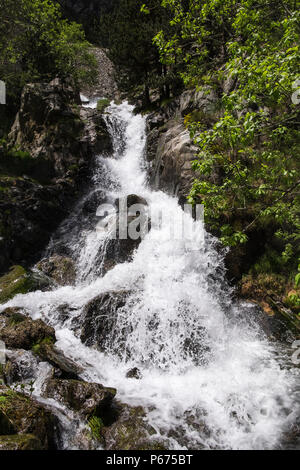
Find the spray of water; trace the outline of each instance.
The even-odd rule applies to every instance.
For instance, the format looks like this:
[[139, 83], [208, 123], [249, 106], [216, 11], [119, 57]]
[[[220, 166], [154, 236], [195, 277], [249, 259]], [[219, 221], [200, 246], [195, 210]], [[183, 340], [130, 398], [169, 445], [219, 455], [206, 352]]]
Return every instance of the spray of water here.
[[[114, 153], [112, 157], [97, 156], [91, 189], [79, 204], [72, 215], [62, 226], [50, 244], [49, 251], [55, 251], [60, 245], [77, 260], [78, 284], [45, 292], [37, 292], [17, 296], [1, 308], [16, 306], [27, 308], [33, 318], [42, 317], [56, 329], [58, 344], [65, 354], [83, 366], [84, 370], [82, 378], [106, 384], [117, 388], [120, 399], [132, 405], [143, 405], [147, 411], [147, 418], [159, 435], [168, 440], [170, 449], [220, 448], [225, 449], [270, 449], [279, 447], [281, 436], [295, 419], [298, 410], [296, 388], [297, 370], [291, 371], [281, 365], [285, 362], [284, 353], [276, 343], [270, 343], [252, 319], [255, 309], [248, 305], [232, 305], [229, 290], [223, 278], [224, 270], [222, 256], [216, 249], [216, 241], [206, 233], [201, 221], [195, 222], [194, 237], [187, 246], [184, 240], [170, 238], [170, 226], [166, 223], [152, 229], [138, 247], [132, 261], [119, 264], [103, 276], [100, 271], [106, 240], [96, 235], [95, 229], [97, 222], [95, 215], [83, 215], [85, 202], [100, 191], [105, 191], [107, 201], [134, 193], [146, 199], [152, 214], [162, 211], [172, 223], [182, 220], [182, 210], [175, 198], [148, 187], [144, 158], [146, 137], [144, 117], [134, 114], [132, 106], [126, 103], [110, 106], [107, 121], [114, 143]], [[104, 292], [127, 292], [125, 303], [118, 311], [112, 331], [107, 334], [104, 352], [83, 345], [79, 338], [84, 308], [89, 301]], [[126, 372], [133, 367], [139, 367], [141, 380], [126, 378]], [[68, 304], [68, 317], [60, 315], [61, 304]], [[199, 234], [204, 235], [205, 243], [199, 243]]]

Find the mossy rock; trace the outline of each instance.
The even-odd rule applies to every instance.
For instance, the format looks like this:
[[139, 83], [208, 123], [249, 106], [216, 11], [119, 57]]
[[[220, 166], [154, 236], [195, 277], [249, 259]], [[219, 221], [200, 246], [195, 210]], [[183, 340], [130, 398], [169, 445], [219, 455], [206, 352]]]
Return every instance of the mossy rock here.
[[97, 110], [101, 113], [103, 113], [108, 106], [109, 106], [110, 102], [110, 100], [106, 98], [104, 98], [99, 100], [98, 99], [97, 106]]
[[85, 382], [77, 380], [70, 380], [50, 379], [47, 383], [45, 391], [45, 396], [48, 398], [53, 398], [63, 403], [70, 408], [89, 418], [96, 416], [102, 419], [102, 418], [110, 407], [112, 401], [116, 394], [116, 390], [112, 388], [104, 388], [101, 384]]
[[62, 286], [69, 285], [74, 285], [76, 278], [76, 269], [74, 261], [70, 258], [58, 255], [57, 255], [41, 260], [36, 266], [37, 269], [52, 279], [58, 284]]
[[10, 423], [11, 429], [11, 434], [31, 434], [40, 440], [42, 450], [54, 448], [54, 435], [57, 422], [56, 418], [47, 410], [33, 399], [20, 393], [16, 392], [8, 387], [1, 385], [0, 388], [0, 422], [5, 422], [5, 427], [0, 429], [0, 436], [3, 435], [7, 436], [7, 423]]
[[105, 442], [105, 449], [110, 450], [167, 450], [167, 449], [161, 439], [156, 437], [156, 430], [146, 421], [146, 413], [142, 406], [134, 407], [116, 401], [115, 408], [115, 413], [116, 419], [110, 426], [106, 426], [101, 432]]
[[8, 308], [1, 313], [0, 314], [0, 339], [5, 343], [7, 348], [14, 349], [22, 349], [29, 350], [44, 342], [53, 344], [56, 341], [55, 332], [53, 328], [47, 325], [41, 320], [33, 320], [28, 316], [24, 315], [24, 310], [17, 308]]
[[14, 435], [0, 436], [0, 450], [12, 451], [17, 450], [15, 451], [34, 450], [43, 450], [40, 440], [32, 434], [16, 434]]
[[33, 291], [39, 289], [47, 287], [47, 281], [37, 276], [32, 273], [27, 271], [21, 266], [13, 266], [8, 273], [1, 277], [0, 278], [0, 304], [5, 303], [11, 299], [18, 294], [25, 294]]

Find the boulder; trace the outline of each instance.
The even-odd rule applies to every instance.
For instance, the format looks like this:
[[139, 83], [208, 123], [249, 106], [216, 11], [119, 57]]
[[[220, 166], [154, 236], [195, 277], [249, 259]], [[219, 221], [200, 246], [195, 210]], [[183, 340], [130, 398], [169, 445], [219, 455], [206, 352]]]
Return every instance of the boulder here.
[[12, 432], [8, 433], [6, 423], [4, 427], [0, 426], [0, 436], [9, 434], [12, 435], [17, 433], [22, 435], [27, 434], [33, 434], [40, 442], [42, 449], [53, 449], [56, 423], [56, 418], [47, 410], [33, 399], [16, 392], [6, 386], [0, 385], [0, 423], [3, 423], [3, 419], [10, 423]]
[[62, 286], [71, 285], [75, 285], [76, 275], [76, 269], [74, 261], [70, 258], [58, 255], [54, 255], [49, 258], [46, 258], [37, 263], [35, 267], [44, 274], [55, 281], [58, 284]]
[[7, 361], [3, 369], [5, 379], [5, 383], [10, 386], [15, 383], [20, 383], [24, 384], [29, 381], [36, 379], [36, 373], [40, 362], [36, 356], [30, 351], [19, 349], [11, 351], [8, 350], [6, 351]]
[[139, 368], [135, 367], [131, 369], [126, 373], [126, 377], [129, 378], [136, 379], [138, 380], [142, 378], [142, 374]]
[[114, 333], [119, 311], [122, 311], [130, 294], [130, 291], [111, 291], [100, 295], [89, 302], [85, 308], [83, 316], [83, 321], [81, 335], [82, 342], [88, 346], [97, 346], [98, 350], [105, 351], [111, 346], [118, 350], [117, 342], [124, 342], [126, 337], [125, 333], [123, 338], [117, 337]]
[[25, 315], [24, 314], [24, 310], [17, 308], [8, 308], [1, 313], [0, 314], [0, 339], [5, 343], [7, 348], [11, 349], [21, 349], [30, 350], [43, 342], [50, 343], [56, 342], [55, 333], [53, 328], [47, 325], [41, 320], [33, 320]]
[[6, 302], [18, 294], [25, 294], [32, 291], [39, 290], [44, 290], [48, 289], [50, 284], [48, 279], [34, 272], [25, 270], [22, 266], [13, 266], [8, 273], [1, 277], [0, 278], [0, 304]]
[[106, 450], [167, 450], [167, 449], [161, 439], [157, 438], [155, 429], [147, 423], [145, 410], [141, 407], [134, 407], [116, 401], [115, 408], [117, 419], [109, 426], [104, 427], [102, 433], [104, 440]]
[[106, 388], [99, 384], [95, 383], [91, 383], [75, 380], [69, 380], [51, 379], [47, 382], [44, 394], [48, 398], [54, 398], [73, 410], [78, 412], [87, 418], [93, 416], [102, 417], [105, 413], [106, 409], [110, 407], [113, 399], [116, 393], [116, 390], [112, 388]]
[[[151, 221], [147, 211], [148, 203], [144, 198], [135, 194], [129, 194], [126, 201], [117, 199], [115, 203], [116, 210], [115, 221], [116, 226], [115, 237], [111, 237], [106, 243], [103, 264], [103, 273], [105, 273], [117, 264], [131, 261], [134, 253], [144, 237], [151, 230]], [[125, 239], [121, 238], [119, 229], [122, 222], [122, 212], [127, 210], [127, 238]], [[137, 227], [133, 226], [136, 229], [135, 238], [132, 237], [130, 233], [130, 224], [138, 219], [141, 216]], [[135, 205], [143, 206], [142, 212], [136, 214], [136, 207], [131, 214], [130, 208]]]
[[60, 378], [65, 379], [78, 379], [79, 375], [83, 372], [83, 369], [79, 366], [72, 360], [66, 357], [63, 352], [58, 349], [55, 345], [44, 341], [37, 345], [34, 349], [34, 351], [42, 361], [46, 361], [55, 367], [55, 375]]

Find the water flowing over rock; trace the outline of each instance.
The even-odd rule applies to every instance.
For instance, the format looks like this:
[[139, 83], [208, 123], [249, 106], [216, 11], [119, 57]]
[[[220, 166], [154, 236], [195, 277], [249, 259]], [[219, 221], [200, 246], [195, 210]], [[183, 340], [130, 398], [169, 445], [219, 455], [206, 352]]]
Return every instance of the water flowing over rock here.
[[[120, 403], [112, 399], [102, 418], [89, 423], [99, 445], [111, 450], [124, 449], [277, 449], [298, 441], [287, 434], [297, 433], [297, 416], [299, 412], [298, 369], [292, 361], [293, 343], [281, 342], [262, 328], [258, 316], [248, 303], [237, 303], [232, 300], [232, 292], [225, 279], [224, 255], [218, 248], [218, 241], [205, 230], [204, 223], [183, 211], [177, 197], [162, 192], [164, 179], [155, 190], [148, 182], [146, 150], [146, 117], [136, 114], [133, 107], [125, 102], [119, 105], [113, 103], [107, 108], [104, 118], [113, 140], [113, 152], [95, 156], [90, 186], [74, 209], [53, 236], [47, 250], [47, 257], [57, 254], [73, 258], [77, 269], [76, 285], [55, 287], [48, 291], [38, 291], [14, 297], [0, 307], [0, 317], [6, 308], [23, 308], [34, 318], [42, 318], [55, 328], [56, 345], [43, 341], [34, 349], [39, 358], [63, 373], [45, 377], [54, 397], [79, 408], [70, 397], [79, 395], [79, 401], [85, 409], [86, 391], [103, 383], [117, 390]], [[98, 230], [100, 216], [85, 208], [99, 190], [99, 199], [109, 204], [108, 216], [115, 217], [114, 201], [129, 195], [145, 199], [151, 219], [151, 229], [135, 250], [108, 270], [102, 268], [111, 233]], [[89, 448], [92, 442], [82, 438], [86, 431], [86, 418], [68, 408], [64, 409], [55, 399], [44, 398], [58, 415], [60, 434], [58, 448]], [[158, 139], [165, 139], [170, 130], [169, 153], [163, 160], [170, 163], [180, 181], [180, 188], [172, 189], [183, 201], [186, 195], [181, 178], [184, 168], [173, 160], [182, 154], [191, 159], [193, 151], [182, 134], [171, 130], [157, 119], [151, 126]], [[75, 388], [58, 363], [57, 354], [61, 351], [65, 359], [79, 367]], [[211, 100], [206, 96], [192, 94], [191, 100], [201, 100], [210, 110]], [[140, 370], [139, 379], [134, 380], [128, 372], [134, 369]], [[162, 224], [154, 224], [155, 216], [162, 213], [164, 217]], [[191, 223], [192, 229], [188, 234], [180, 229]], [[188, 109], [185, 98], [181, 104], [186, 113]], [[42, 386], [36, 391], [42, 396]], [[180, 111], [180, 103], [176, 103], [176, 109]]]
[[68, 406], [70, 408], [78, 412], [87, 417], [94, 416], [101, 416], [105, 414], [105, 410], [111, 406], [111, 402], [116, 393], [116, 390], [106, 388], [99, 384], [88, 383], [81, 381], [52, 379], [47, 382], [45, 390], [45, 396], [49, 398], [54, 398]]
[[[103, 294], [90, 301], [85, 309], [81, 337], [82, 342], [89, 346], [96, 345], [99, 349], [103, 351], [116, 341], [124, 342], [125, 338], [120, 338], [114, 337], [112, 340], [112, 335], [115, 330], [119, 310], [126, 305], [126, 300], [129, 294], [127, 291], [117, 291]], [[116, 331], [116, 336], [119, 334]], [[119, 347], [116, 343], [115, 346]]]
[[57, 255], [51, 257], [48, 259], [44, 259], [38, 263], [37, 262], [36, 268], [43, 273], [54, 280], [57, 284], [62, 285], [74, 285], [76, 278], [76, 269], [73, 260], [69, 258]]
[[[69, 83], [56, 79], [49, 83], [29, 84], [24, 87], [21, 99], [21, 105], [9, 137], [9, 152], [15, 152], [11, 147], [16, 146], [22, 149], [21, 157], [18, 152], [7, 156], [7, 150], [0, 148], [0, 167], [4, 168], [4, 176], [0, 176], [0, 182], [5, 191], [0, 191], [0, 273], [16, 262], [27, 266], [30, 261], [37, 261], [39, 254], [45, 247], [52, 233], [67, 215], [87, 176], [88, 166], [96, 152], [111, 150], [111, 140], [104, 119], [95, 111], [80, 109], [80, 93]], [[9, 166], [12, 160], [14, 165]]]

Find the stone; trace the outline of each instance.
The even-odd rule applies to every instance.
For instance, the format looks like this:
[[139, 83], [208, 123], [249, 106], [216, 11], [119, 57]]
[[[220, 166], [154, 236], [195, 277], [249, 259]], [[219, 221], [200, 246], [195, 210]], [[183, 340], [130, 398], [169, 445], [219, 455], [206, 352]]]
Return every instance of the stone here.
[[13, 266], [8, 273], [1, 277], [0, 278], [0, 304], [6, 302], [18, 294], [25, 294], [32, 291], [37, 290], [47, 290], [49, 287], [49, 282], [46, 278], [35, 273], [34, 272], [25, 270], [22, 266]]
[[123, 403], [117, 402], [115, 403], [116, 420], [111, 425], [104, 428], [102, 432], [106, 450], [167, 450], [162, 440], [155, 437], [156, 433], [155, 429], [147, 423], [145, 410], [141, 407], [133, 407]]
[[49, 258], [46, 258], [37, 263], [35, 267], [40, 271], [55, 281], [59, 285], [63, 286], [70, 285], [74, 285], [76, 278], [76, 269], [74, 261], [70, 258], [58, 255], [54, 255]]
[[5, 344], [7, 348], [30, 350], [44, 341], [52, 343], [56, 341], [55, 332], [53, 328], [47, 325], [41, 320], [33, 320], [24, 314], [24, 310], [17, 308], [8, 308], [0, 313], [0, 338]]
[[39, 361], [35, 354], [30, 351], [19, 349], [11, 351], [9, 350], [6, 351], [7, 361], [4, 368], [5, 383], [10, 386], [16, 383], [20, 383], [24, 384], [27, 381], [32, 380], [36, 378], [36, 373], [38, 369], [39, 365]]
[[79, 375], [83, 372], [83, 369], [72, 360], [66, 357], [63, 352], [58, 349], [55, 345], [48, 342], [43, 342], [35, 347], [35, 352], [39, 357], [40, 359], [49, 363], [56, 368], [55, 375], [63, 379], [78, 379]]
[[112, 388], [108, 388], [96, 383], [91, 383], [75, 380], [69, 380], [51, 379], [47, 382], [44, 394], [48, 398], [53, 398], [59, 401], [68, 407], [86, 417], [96, 416], [100, 417], [105, 414], [105, 410], [111, 406], [111, 403], [116, 394], [116, 390]]
[[[3, 385], [0, 385], [0, 424], [4, 418], [9, 421], [13, 430], [10, 434], [33, 434], [40, 442], [41, 448], [45, 450], [54, 448], [55, 446], [54, 442], [55, 430], [57, 423], [56, 418], [46, 409], [33, 399], [29, 397], [16, 392], [9, 388]], [[7, 435], [7, 429], [0, 428], [0, 435]]]
[[96, 346], [100, 351], [104, 351], [112, 345], [117, 349], [117, 344], [113, 341], [124, 341], [126, 338], [115, 338], [113, 333], [118, 317], [118, 313], [125, 305], [130, 293], [129, 291], [111, 291], [100, 295], [89, 302], [85, 308], [83, 316], [83, 321], [81, 335], [81, 341], [88, 346]]
[[126, 377], [129, 378], [137, 379], [138, 380], [142, 378], [142, 374], [140, 370], [136, 367], [135, 367], [131, 369], [126, 373]]

